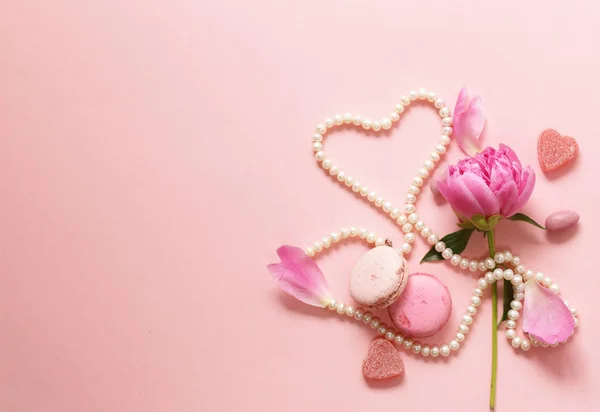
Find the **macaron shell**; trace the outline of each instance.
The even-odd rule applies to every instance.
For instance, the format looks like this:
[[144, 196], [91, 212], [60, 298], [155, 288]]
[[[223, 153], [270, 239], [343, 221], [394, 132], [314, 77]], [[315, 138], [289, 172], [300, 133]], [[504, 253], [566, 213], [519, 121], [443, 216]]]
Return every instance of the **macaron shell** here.
[[426, 273], [416, 273], [409, 276], [406, 288], [396, 302], [389, 307], [389, 315], [396, 328], [405, 335], [417, 338], [432, 336], [443, 328], [451, 315], [452, 303], [450, 292], [442, 282], [434, 276]]
[[357, 303], [371, 309], [382, 309], [392, 304], [402, 293], [407, 284], [406, 261], [396, 249], [388, 246], [378, 246], [368, 251], [359, 258], [354, 265], [351, 272], [349, 286], [351, 296]]

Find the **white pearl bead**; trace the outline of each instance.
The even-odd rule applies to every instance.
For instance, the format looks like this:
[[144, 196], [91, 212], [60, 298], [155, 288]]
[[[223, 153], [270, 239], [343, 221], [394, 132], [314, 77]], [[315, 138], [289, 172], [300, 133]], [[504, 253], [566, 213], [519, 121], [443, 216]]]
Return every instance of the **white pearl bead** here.
[[467, 269], [467, 268], [469, 264], [469, 260], [465, 258], [462, 258], [460, 263], [459, 266], [462, 269]]
[[332, 232], [330, 235], [330, 237], [333, 243], [337, 243], [341, 240], [341, 236], [340, 233], [336, 232]]
[[387, 201], [383, 203], [383, 210], [388, 213], [391, 211], [392, 207], [392, 206], [391, 202]]
[[381, 322], [379, 318], [375, 317], [373, 317], [370, 323], [371, 328], [376, 329], [380, 326]]
[[406, 216], [404, 215], [400, 215], [397, 220], [397, 222], [399, 225], [403, 225], [408, 222], [406, 221], [408, 220]]
[[424, 179], [428, 178], [430, 174], [428, 170], [424, 168], [420, 168], [418, 172], [418, 175]]
[[387, 118], [383, 118], [380, 123], [382, 128], [386, 130], [390, 129], [392, 124], [392, 122], [389, 118], [385, 117]]
[[377, 131], [379, 131], [381, 128], [381, 124], [379, 122], [375, 121], [373, 121], [371, 126], [372, 130]]
[[430, 355], [435, 358], [436, 357], [439, 355], [439, 348], [436, 346], [432, 346], [430, 350]]
[[455, 254], [451, 257], [450, 261], [453, 266], [458, 266], [461, 261], [461, 256], [457, 254]]
[[389, 119], [393, 122], [398, 121], [400, 117], [398, 113], [394, 111], [389, 114]]
[[[483, 296], [483, 290], [480, 288], [476, 288], [474, 291], [474, 296], [481, 297]], [[487, 283], [486, 284], [487, 286]]]
[[450, 347], [447, 345], [442, 345], [440, 348], [440, 354], [445, 357], [449, 356], [450, 354]]
[[503, 279], [504, 275], [504, 271], [500, 268], [498, 268], [493, 271], [493, 275], [496, 280], [500, 280]]
[[513, 309], [512, 309], [508, 311], [507, 315], [510, 320], [516, 320], [520, 317], [519, 312]]
[[560, 288], [558, 284], [554, 283], [549, 288], [549, 290], [556, 294], [559, 294], [560, 292]]
[[467, 325], [467, 326], [472, 324], [473, 320], [472, 316], [466, 314], [464, 315], [463, 315], [461, 319], [461, 323]]
[[408, 243], [404, 243], [401, 249], [404, 254], [407, 254], [411, 252], [412, 250], [412, 246]]
[[372, 191], [368, 193], [367, 198], [369, 201], [374, 202], [377, 197], [377, 196], [376, 192]]
[[384, 201], [383, 197], [379, 196], [375, 199], [375, 202], [374, 202], [377, 207], [381, 207], [383, 205]]
[[356, 237], [358, 234], [358, 229], [355, 227], [351, 227], [349, 230], [349, 235], [352, 237]]
[[329, 128], [333, 127], [334, 125], [334, 119], [330, 118], [326, 118], [325, 121], [326, 126]]
[[513, 256], [512, 260], [512, 264], [515, 266], [516, 266], [520, 265], [521, 261], [519, 256]]
[[344, 314], [346, 309], [344, 303], [341, 303], [341, 302], [337, 304], [336, 310], [338, 314]]
[[438, 241], [435, 245], [435, 249], [436, 251], [441, 253], [442, 252], [446, 249], [446, 246], [444, 242], [440, 241]]
[[491, 270], [492, 269], [494, 269], [496, 265], [495, 261], [491, 257], [487, 257], [485, 261], [486, 267]]
[[511, 262], [513, 257], [512, 253], [509, 251], [505, 251], [504, 253], [505, 257], [505, 261], [507, 262]]
[[421, 350], [421, 344], [418, 342], [414, 342], [412, 348], [412, 352], [416, 354], [419, 354]]
[[338, 181], [342, 182], [345, 181], [346, 177], [345, 173], [342, 171], [340, 171], [337, 176]]
[[385, 240], [382, 238], [377, 238], [375, 242], [376, 247], [377, 246], [381, 246], [385, 245]]
[[315, 254], [315, 250], [311, 247], [307, 247], [305, 251], [305, 252], [309, 257], [313, 257]]
[[523, 339], [520, 346], [523, 351], [527, 351], [529, 350], [531, 346], [530, 341], [526, 340], [528, 339]]
[[551, 279], [549, 277], [545, 277], [542, 282], [542, 285], [545, 287], [549, 287], [552, 283]]
[[574, 326], [576, 329], [579, 325], [579, 320], [578, 318], [574, 318]]
[[459, 332], [458, 331], [455, 337], [455, 339], [459, 342], [463, 342], [465, 339], [465, 335], [463, 333]]
[[333, 310], [332, 311], [337, 309], [337, 302], [335, 300], [331, 300], [333, 301], [330, 301], [327, 307], [329, 310]]
[[414, 213], [416, 209], [415, 205], [413, 204], [405, 204], [404, 207], [406, 213], [409, 214]]
[[430, 155], [430, 157], [433, 162], [436, 162], [440, 161], [441, 158], [439, 153], [435, 152], [432, 152]]
[[428, 93], [427, 100], [430, 102], [434, 102], [436, 99], [436, 93], [432, 91]]
[[362, 123], [362, 127], [366, 130], [370, 129], [372, 125], [372, 121], [369, 119], [364, 119]]
[[[325, 160], [325, 153], [322, 151], [320, 151], [315, 154], [315, 159], [318, 161], [323, 161], [323, 163], [325, 163], [324, 158]], [[323, 169], [324, 168], [326, 167], [322, 165]], [[329, 161], [330, 163], [328, 164], [331, 164], [331, 161]]]
[[361, 116], [357, 114], [357, 115], [354, 116], [353, 123], [354, 124], [357, 126], [360, 126], [362, 124], [363, 120]]
[[331, 245], [332, 239], [328, 236], [327, 236], [322, 239], [322, 243], [324, 248], [329, 248]]
[[349, 304], [346, 308], [345, 312], [347, 316], [353, 317], [355, 313], [355, 309], [351, 306]]
[[449, 342], [449, 348], [454, 351], [457, 351], [460, 347], [460, 343], [456, 340], [454, 339]]
[[485, 290], [488, 284], [485, 279], [486, 278], [480, 278], [478, 281], [478, 288], [482, 290]]
[[432, 234], [428, 236], [427, 240], [430, 245], [433, 245], [437, 243], [439, 239], [436, 235]]
[[448, 259], [449, 259], [453, 256], [453, 252], [452, 249], [448, 248], [446, 248], [442, 253], [442, 257], [447, 260]]
[[514, 295], [514, 299], [517, 300], [523, 300], [524, 298], [524, 293], [518, 293]]
[[401, 103], [400, 103], [395, 106], [395, 111], [400, 114], [401, 113], [403, 113], [405, 109], [405, 106]]
[[404, 241], [407, 243], [411, 244], [415, 242], [416, 238], [416, 237], [414, 233], [406, 233], [404, 236]]
[[429, 171], [433, 170], [435, 168], [435, 164], [431, 159], [430, 161], [429, 159], [424, 162], [424, 168], [428, 170]]
[[424, 222], [420, 221], [417, 221], [415, 224], [415, 229], [420, 232], [421, 231], [425, 228], [425, 226]]
[[442, 135], [440, 139], [440, 143], [445, 146], [447, 146], [451, 143], [451, 139], [450, 136], [446, 135]]
[[420, 187], [422, 186], [424, 182], [422, 178], [420, 176], [416, 176], [413, 178], [413, 182], [416, 186]]
[[418, 186], [414, 185], [410, 185], [409, 188], [409, 193], [416, 195], [420, 193], [420, 190]]
[[514, 276], [514, 272], [510, 269], [506, 269], [504, 272], [504, 279], [508, 280], [508, 281], [512, 280], [513, 276]]
[[517, 274], [518, 275], [514, 275], [511, 281], [512, 284], [516, 286], [517, 285], [521, 284], [523, 281], [522, 276]]
[[368, 243], [374, 243], [376, 241], [376, 237], [375, 233], [371, 232], [369, 232], [366, 239]]
[[421, 231], [421, 236], [425, 238], [428, 238], [432, 233], [431, 234], [431, 229], [427, 227], [424, 227]]
[[439, 111], [440, 118], [441, 117], [448, 117], [450, 114], [450, 110], [446, 107], [442, 107]]
[[395, 338], [394, 339], [395, 343], [398, 344], [402, 344], [404, 339], [404, 337], [400, 334], [396, 334]]
[[445, 127], [442, 127], [442, 134], [444, 135], [448, 135], [448, 136], [452, 135], [453, 131], [452, 127], [447, 126], [443, 126]]
[[370, 312], [365, 312], [363, 316], [363, 322], [367, 324], [370, 324], [371, 320], [372, 320], [373, 316]]
[[336, 165], [332, 165], [329, 169], [329, 174], [333, 176], [337, 175], [339, 172], [339, 167]]
[[415, 203], [416, 201], [416, 196], [414, 194], [410, 193], [409, 192], [406, 196], [406, 202], [409, 203]]
[[506, 320], [505, 323], [506, 327], [510, 329], [515, 329], [516, 327], [516, 321], [512, 320]]
[[467, 325], [461, 324], [460, 324], [458, 328], [459, 332], [465, 334], [465, 335], [468, 334], [469, 330], [469, 327]]
[[486, 266], [485, 261], [480, 261], [478, 264], [478, 270], [482, 272], [485, 272], [488, 268]]
[[507, 329], [505, 332], [505, 336], [507, 339], [511, 339], [511, 340], [516, 337], [516, 331], [513, 329]]
[[521, 284], [522, 285], [519, 285], [515, 287], [514, 286], [514, 290], [517, 294], [518, 293], [524, 292], [525, 288], [525, 285]]
[[471, 316], [474, 316], [477, 312], [477, 308], [475, 306], [471, 305], [470, 304], [467, 308], [466, 312]]
[[[515, 271], [517, 274], [524, 275], [526, 271], [524, 266], [523, 265], [519, 265], [515, 267]], [[528, 276], [527, 280], [529, 278]]]
[[504, 262], [505, 258], [503, 253], [496, 253], [494, 257], [495, 262], [499, 264], [505, 263]]
[[365, 239], [368, 235], [368, 231], [366, 229], [362, 228], [361, 228], [358, 233], [358, 234], [361, 239]]
[[354, 192], [360, 192], [362, 188], [362, 186], [360, 182], [355, 182], [352, 186], [353, 193]]
[[491, 272], [487, 272], [485, 276], [485, 280], [488, 284], [492, 284], [496, 283], [497, 280], [495, 279], [493, 273]]
[[445, 104], [444, 100], [440, 98], [436, 100], [435, 99], [434, 107], [438, 109], [441, 109]]
[[313, 136], [313, 141], [316, 142], [322, 142], [323, 140], [323, 136], [321, 134], [317, 133], [316, 132]]
[[418, 92], [418, 99], [423, 100], [427, 99], [428, 95], [428, 93], [426, 89], [424, 88], [420, 88]]
[[514, 348], [519, 348], [521, 344], [522, 340], [519, 336], [513, 338], [511, 343]]
[[369, 188], [365, 186], [363, 186], [360, 190], [360, 192], [361, 196], [366, 197], [369, 192]]
[[413, 90], [412, 89], [409, 93], [409, 96], [410, 100], [414, 101], [415, 100], [418, 98], [418, 94], [417, 91]]
[[413, 343], [413, 339], [408, 337], [404, 339], [403, 343], [403, 347], [406, 349], [410, 349], [412, 347]]
[[408, 217], [408, 221], [413, 224], [416, 224], [419, 220], [418, 221], [419, 217], [418, 214], [414, 213], [411, 213]]
[[517, 310], [517, 311], [521, 310], [523, 306], [521, 302], [519, 301], [513, 300], [510, 305], [512, 309]]
[[391, 330], [390, 330], [386, 332], [385, 337], [387, 340], [392, 341], [395, 339], [395, 333]]
[[348, 176], [345, 180], [345, 182], [346, 186], [351, 187], [354, 183], [355, 180], [354, 179], [352, 176]]
[[397, 219], [398, 218], [400, 214], [400, 210], [397, 208], [395, 208], [391, 210], [390, 215], [393, 219]]
[[327, 128], [326, 125], [322, 124], [318, 124], [316, 128], [316, 132], [322, 135], [323, 135], [327, 132]]
[[412, 231], [413, 227], [413, 225], [409, 223], [405, 223], [402, 227], [402, 231], [405, 233], [408, 233]]
[[387, 328], [385, 324], [380, 324], [382, 325], [377, 328], [377, 333], [380, 335], [385, 335], [387, 331]]
[[323, 244], [320, 242], [318, 241], [314, 243], [313, 247], [316, 252], [321, 252], [323, 249]]
[[447, 149], [445, 148], [447, 147], [442, 144], [440, 144], [436, 146], [436, 151], [438, 154], [442, 154], [446, 153]]
[[411, 101], [411, 99], [410, 98], [406, 96], [402, 96], [400, 99], [402, 104], [405, 106], [406, 106], [410, 105]]
[[526, 278], [527, 280], [533, 276], [534, 276], [534, 274], [532, 270], [526, 270], [523, 276], [525, 280]]
[[430, 347], [427, 345], [423, 345], [421, 349], [421, 354], [422, 356], [427, 357], [430, 355], [431, 351]]
[[353, 117], [351, 113], [348, 112], [343, 115], [343, 122], [346, 124], [348, 124], [352, 122], [353, 121]]
[[361, 321], [364, 315], [364, 311], [360, 308], [357, 308], [355, 312], [354, 318], [359, 321]]
[[472, 272], [476, 272], [478, 268], [478, 262], [474, 260], [471, 260], [469, 264], [469, 270]]
[[336, 125], [340, 125], [342, 124], [344, 120], [342, 115], [340, 114], [336, 114], [334, 117], [334, 122]]
[[476, 296], [472, 296], [471, 299], [471, 304], [476, 307], [480, 306], [482, 302], [480, 297]]
[[577, 316], [578, 314], [578, 312], [576, 308], [570, 308], [571, 315], [573, 316]]

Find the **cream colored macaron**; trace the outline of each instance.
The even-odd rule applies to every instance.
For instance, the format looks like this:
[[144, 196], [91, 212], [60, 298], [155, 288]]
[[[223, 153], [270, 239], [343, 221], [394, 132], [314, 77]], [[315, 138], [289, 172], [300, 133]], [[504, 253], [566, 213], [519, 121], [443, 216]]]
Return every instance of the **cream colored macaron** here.
[[363, 254], [355, 263], [351, 271], [349, 286], [351, 296], [357, 303], [367, 308], [375, 310], [384, 308], [394, 303], [403, 291], [406, 286], [408, 275], [406, 269], [407, 265], [405, 260], [399, 251], [389, 246], [378, 246]]

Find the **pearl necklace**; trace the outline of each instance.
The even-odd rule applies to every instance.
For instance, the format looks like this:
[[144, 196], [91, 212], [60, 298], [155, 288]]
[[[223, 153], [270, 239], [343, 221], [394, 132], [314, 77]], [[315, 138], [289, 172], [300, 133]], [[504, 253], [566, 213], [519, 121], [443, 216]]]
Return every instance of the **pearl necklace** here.
[[[324, 123], [317, 125], [312, 144], [316, 159], [324, 169], [342, 185], [361, 195], [383, 211], [400, 226], [404, 236], [404, 241], [398, 253], [408, 256], [417, 237], [415, 230], [447, 260], [453, 265], [470, 272], [486, 272], [478, 281], [454, 338], [447, 343], [429, 346], [404, 336], [364, 309], [334, 301], [327, 305], [329, 309], [341, 315], [346, 315], [369, 325], [388, 340], [416, 354], [420, 354], [425, 357], [449, 356], [451, 352], [459, 350], [469, 331], [469, 327], [478, 311], [484, 291], [489, 285], [503, 279], [510, 281], [514, 287], [514, 295], [505, 325], [505, 335], [513, 347], [527, 352], [532, 345], [546, 347], [550, 346], [528, 336], [517, 336], [516, 328], [524, 296], [524, 283], [533, 276], [538, 283], [556, 294], [560, 293], [560, 287], [541, 272], [534, 273], [523, 265], [520, 258], [509, 251], [495, 254], [494, 258], [489, 257], [484, 260], [470, 259], [455, 253], [442, 242], [416, 212], [415, 203], [424, 183], [431, 175], [437, 164], [446, 152], [453, 132], [451, 112], [443, 100], [425, 89], [411, 90], [409, 95], [402, 97], [392, 113], [378, 121], [373, 121], [356, 114], [337, 114], [332, 118], [327, 118]], [[353, 124], [367, 130], [377, 131], [390, 129], [410, 105], [415, 100], [430, 102], [438, 110], [442, 125], [440, 141], [411, 182], [402, 209], [398, 208], [342, 170], [323, 152], [323, 140], [329, 129], [345, 124]], [[363, 228], [350, 227], [341, 229], [326, 236], [305, 249], [305, 253], [311, 258], [343, 239], [359, 237], [376, 246], [386, 245], [386, 240]], [[576, 309], [570, 308], [576, 327], [580, 324]], [[501, 269], [498, 265], [509, 266], [513, 268]]]

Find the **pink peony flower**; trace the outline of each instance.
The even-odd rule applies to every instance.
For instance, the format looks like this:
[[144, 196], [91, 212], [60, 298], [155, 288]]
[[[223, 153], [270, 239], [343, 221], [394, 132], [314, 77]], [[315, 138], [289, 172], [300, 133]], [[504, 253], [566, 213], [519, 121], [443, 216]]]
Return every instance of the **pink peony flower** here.
[[498, 150], [490, 147], [473, 157], [469, 157], [460, 161], [457, 165], [450, 166], [445, 177], [437, 182], [438, 190], [459, 216], [464, 220], [469, 220], [478, 215], [488, 218], [492, 216], [510, 217], [516, 213], [525, 205], [532, 193], [535, 183], [535, 175], [530, 166], [524, 168], [514, 151], [506, 145], [501, 144]]
[[328, 286], [321, 271], [314, 261], [309, 257], [305, 253], [301, 248], [285, 245], [277, 248], [277, 253], [282, 263], [270, 264], [267, 267], [272, 276], [277, 280], [281, 289], [303, 302], [314, 306], [325, 307], [334, 300], [328, 288]]
[[480, 151], [481, 143], [479, 139], [483, 131], [485, 124], [485, 117], [483, 110], [480, 96], [475, 96], [468, 103], [467, 98], [468, 93], [466, 88], [462, 88], [458, 97], [454, 112], [453, 123], [454, 136], [463, 152], [470, 156], [473, 156]]
[[525, 289], [523, 309], [523, 331], [531, 335], [541, 342], [552, 345], [566, 340], [574, 333], [574, 320], [569, 309], [561, 298], [546, 288], [540, 285], [533, 276], [525, 283]]

